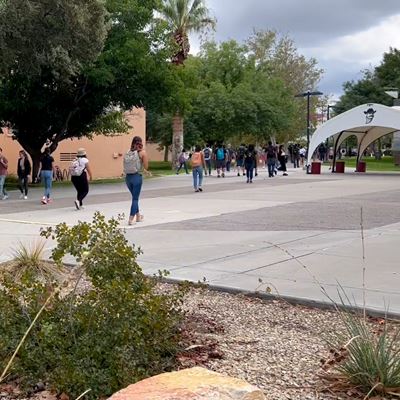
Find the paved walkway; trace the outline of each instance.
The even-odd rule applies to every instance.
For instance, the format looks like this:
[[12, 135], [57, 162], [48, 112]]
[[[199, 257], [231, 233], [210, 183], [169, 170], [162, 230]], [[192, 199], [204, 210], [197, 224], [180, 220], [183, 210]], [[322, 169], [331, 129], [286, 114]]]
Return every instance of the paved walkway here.
[[[254, 291], [266, 291], [268, 287], [275, 293], [285, 296], [325, 302], [329, 301], [327, 295], [336, 299], [339, 284], [356, 304], [363, 305], [363, 268], [366, 268], [365, 293], [367, 305], [370, 309], [400, 313], [400, 206], [400, 175], [352, 174], [341, 175], [325, 173], [320, 176], [306, 175], [302, 170], [291, 171], [290, 176], [268, 179], [264, 169], [251, 185], [233, 174], [223, 179], [205, 178], [204, 193], [193, 193], [191, 186], [191, 177], [184, 175], [147, 180], [144, 185], [141, 206], [146, 218], [144, 222], [133, 227], [126, 226], [126, 237], [144, 251], [139, 261], [145, 272], [151, 275], [161, 269], [169, 270], [172, 278], [208, 282], [212, 285]], [[129, 211], [129, 197], [124, 184], [92, 185], [85, 210], [76, 211], [73, 206], [74, 191], [70, 186], [55, 189], [53, 204], [46, 206], [39, 205], [41, 190], [31, 190], [30, 197], [35, 200], [19, 201], [17, 193], [12, 193], [10, 201], [0, 202], [0, 261], [10, 258], [19, 241], [28, 243], [38, 239], [39, 227], [64, 221], [70, 224], [90, 219], [96, 209], [109, 216]], [[360, 224], [361, 206], [363, 210], [363, 225], [365, 229], [365, 263], [363, 258]]]

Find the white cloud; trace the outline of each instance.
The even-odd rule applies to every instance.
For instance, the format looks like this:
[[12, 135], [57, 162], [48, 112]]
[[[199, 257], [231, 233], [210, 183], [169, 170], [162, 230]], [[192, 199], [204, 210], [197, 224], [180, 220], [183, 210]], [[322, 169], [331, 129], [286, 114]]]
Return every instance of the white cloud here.
[[363, 31], [350, 35], [343, 36], [326, 42], [323, 46], [307, 48], [301, 50], [309, 56], [313, 56], [321, 62], [335, 62], [355, 64], [365, 68], [371, 65], [377, 65], [382, 59], [383, 53], [388, 51], [390, 47], [395, 47], [400, 48], [400, 14], [387, 18], [376, 26]]

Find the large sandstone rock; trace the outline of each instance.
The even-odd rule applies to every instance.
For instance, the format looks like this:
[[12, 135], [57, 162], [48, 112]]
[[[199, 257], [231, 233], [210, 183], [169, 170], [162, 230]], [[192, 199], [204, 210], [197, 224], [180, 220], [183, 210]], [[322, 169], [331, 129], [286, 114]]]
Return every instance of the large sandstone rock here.
[[128, 387], [113, 395], [109, 400], [265, 400], [263, 393], [257, 388], [249, 384], [242, 380], [229, 377], [197, 367], [176, 372], [162, 374], [142, 381]]

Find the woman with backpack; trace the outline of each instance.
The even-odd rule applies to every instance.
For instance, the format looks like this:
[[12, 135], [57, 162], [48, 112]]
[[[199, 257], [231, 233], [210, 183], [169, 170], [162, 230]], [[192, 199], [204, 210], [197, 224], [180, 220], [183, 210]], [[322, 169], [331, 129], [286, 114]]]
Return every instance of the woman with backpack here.
[[194, 188], [195, 192], [201, 192], [203, 191], [202, 187], [203, 175], [203, 168], [205, 169], [206, 168], [204, 154], [201, 150], [201, 147], [198, 145], [195, 146], [195, 151], [192, 155], [191, 160], [192, 165], [193, 183]]
[[188, 175], [189, 173], [187, 166], [187, 162], [189, 158], [188, 154], [186, 153], [185, 149], [182, 149], [182, 151], [178, 158], [179, 167], [177, 169], [176, 174], [178, 175], [183, 166], [185, 169], [186, 174]]
[[74, 202], [76, 209], [79, 210], [83, 208], [83, 201], [87, 195], [89, 191], [88, 174], [91, 181], [92, 179], [92, 174], [91, 170], [89, 166], [89, 161], [87, 157], [86, 152], [84, 148], [78, 148], [76, 159], [71, 163], [70, 170], [71, 180], [77, 192], [77, 198]]
[[142, 172], [147, 173], [148, 167], [148, 157], [143, 147], [142, 138], [138, 136], [135, 136], [132, 141], [131, 147], [124, 157], [123, 165], [126, 178], [126, 184], [132, 196], [132, 200], [128, 224], [132, 225], [136, 222], [142, 222], [144, 218], [139, 209], [139, 198], [141, 191], [143, 181]]

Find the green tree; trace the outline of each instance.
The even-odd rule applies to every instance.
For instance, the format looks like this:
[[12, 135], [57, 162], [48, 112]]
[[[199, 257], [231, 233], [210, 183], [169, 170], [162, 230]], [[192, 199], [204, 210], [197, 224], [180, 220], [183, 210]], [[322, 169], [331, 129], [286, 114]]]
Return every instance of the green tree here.
[[[298, 100], [294, 102], [291, 101], [294, 95], [301, 93], [307, 90], [312, 90], [316, 89], [323, 73], [322, 69], [318, 68], [317, 60], [313, 58], [308, 59], [303, 55], [299, 53], [294, 41], [288, 36], [279, 35], [276, 31], [268, 30], [256, 30], [247, 42], [250, 57], [254, 58], [256, 64], [258, 69], [263, 71], [271, 77], [279, 80], [283, 83], [284, 88], [287, 92], [286, 96], [290, 105], [289, 109], [292, 113], [292, 117], [284, 135], [280, 140], [281, 142], [296, 139], [300, 132], [304, 132], [306, 117], [306, 108], [302, 102]], [[312, 107], [315, 111], [317, 104], [317, 99], [312, 99]]]
[[252, 135], [260, 141], [264, 141], [271, 136], [276, 136], [287, 130], [293, 117], [293, 108], [294, 100], [285, 88], [281, 80], [271, 76], [262, 69], [258, 68], [255, 58], [249, 56], [247, 46], [239, 44], [232, 40], [218, 45], [214, 43], [206, 43], [203, 47], [199, 57], [200, 63], [198, 70], [200, 84], [193, 100], [193, 108], [191, 112], [191, 117], [204, 138], [209, 141], [221, 141], [228, 138]]
[[166, 59], [169, 52], [160, 29], [151, 23], [157, 0], [42, 0], [34, 2], [27, 0], [6, 0], [0, 12], [0, 122], [12, 128], [14, 136], [33, 159], [34, 177], [37, 172], [41, 150], [47, 143], [53, 152], [61, 141], [69, 138], [85, 136], [91, 137], [94, 133], [114, 134], [124, 128], [122, 112], [136, 106], [143, 106], [156, 103], [167, 96], [171, 87], [169, 69]]
[[375, 71], [365, 71], [363, 79], [356, 81], [349, 81], [344, 83], [343, 86], [344, 93], [340, 98], [339, 102], [335, 106], [335, 112], [339, 114], [346, 111], [363, 104], [370, 103], [377, 103], [391, 106], [393, 102], [392, 98], [385, 93], [385, 90], [375, 73]]
[[[205, 5], [203, 0], [163, 0], [160, 10], [163, 18], [166, 22], [171, 33], [175, 47], [175, 51], [171, 61], [178, 69], [182, 69], [190, 51], [189, 34], [193, 32], [197, 33], [209, 27], [214, 27], [215, 22], [209, 15], [209, 10]], [[177, 161], [179, 153], [183, 146], [184, 120], [184, 110], [176, 104], [173, 111], [173, 118], [172, 125], [173, 129], [172, 152], [172, 156], [173, 166]]]
[[395, 88], [400, 90], [400, 50], [394, 48], [390, 48], [389, 52], [384, 53], [382, 62], [375, 70], [376, 76], [382, 87], [386, 87]]

